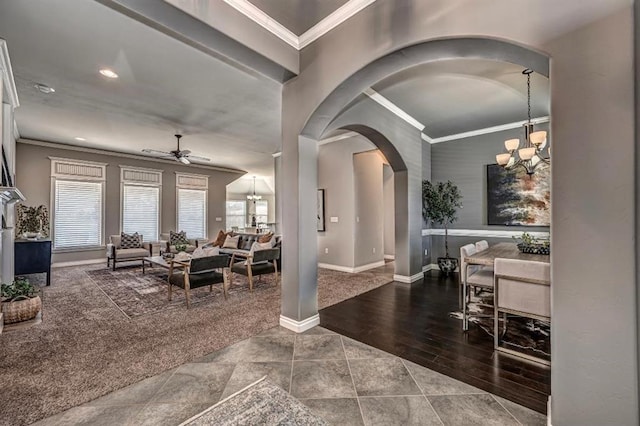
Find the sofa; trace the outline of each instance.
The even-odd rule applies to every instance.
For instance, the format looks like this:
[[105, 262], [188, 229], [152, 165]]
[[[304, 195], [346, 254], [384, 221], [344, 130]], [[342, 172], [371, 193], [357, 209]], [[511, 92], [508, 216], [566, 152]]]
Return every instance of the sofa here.
[[[243, 233], [233, 232], [233, 236], [239, 235], [240, 237], [237, 249], [220, 248], [220, 254], [227, 254], [231, 256], [236, 254], [236, 257], [241, 256], [248, 256], [253, 243], [258, 241], [259, 238], [266, 234]], [[272, 235], [275, 240], [275, 245], [272, 247], [281, 249], [282, 240], [280, 235]], [[281, 269], [281, 256], [277, 259], [278, 268]], [[213, 243], [208, 243], [203, 247], [213, 246]]]
[[122, 248], [121, 243], [121, 235], [110, 235], [110, 242], [107, 246], [107, 267], [112, 266], [113, 270], [115, 270], [117, 262], [124, 262], [141, 261], [144, 257], [152, 256], [152, 247], [150, 243], [144, 242], [142, 240], [142, 236], [139, 235], [141, 247], [139, 248]]

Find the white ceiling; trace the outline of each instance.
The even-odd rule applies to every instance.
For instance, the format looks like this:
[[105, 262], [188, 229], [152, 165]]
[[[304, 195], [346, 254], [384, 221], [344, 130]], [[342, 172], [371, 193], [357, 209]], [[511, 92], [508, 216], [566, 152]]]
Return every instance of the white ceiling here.
[[[521, 66], [501, 62], [481, 60], [449, 60], [418, 66], [392, 76], [376, 84], [373, 89], [426, 127], [423, 132], [432, 138], [436, 138], [520, 121], [527, 119], [527, 98], [526, 77]], [[531, 75], [532, 113], [533, 118], [549, 115], [549, 80], [543, 76], [535, 73]]]
[[[254, 190], [254, 183], [253, 176], [249, 175], [245, 175], [227, 185], [227, 193], [240, 194], [251, 194]], [[255, 181], [255, 193], [261, 195], [272, 195], [275, 193], [274, 188], [274, 181], [271, 179], [266, 179], [257, 177]]]
[[337, 9], [345, 4], [348, 0], [250, 0], [248, 1], [257, 7], [297, 36], [301, 35]]
[[[145, 148], [168, 150], [175, 148], [174, 132], [183, 132], [182, 148], [212, 159], [211, 165], [242, 169], [257, 175], [272, 176], [273, 170], [272, 153], [280, 149], [281, 85], [273, 81], [245, 73], [138, 22], [93, 1], [49, 0], [0, 2], [0, 37], [7, 41], [21, 104], [15, 115], [21, 137], [133, 153]], [[121, 76], [116, 80], [109, 80], [97, 74], [100, 67], [111, 67]], [[37, 81], [56, 88], [55, 94], [44, 95], [32, 87]], [[75, 137], [87, 138], [85, 142], [76, 142]]]

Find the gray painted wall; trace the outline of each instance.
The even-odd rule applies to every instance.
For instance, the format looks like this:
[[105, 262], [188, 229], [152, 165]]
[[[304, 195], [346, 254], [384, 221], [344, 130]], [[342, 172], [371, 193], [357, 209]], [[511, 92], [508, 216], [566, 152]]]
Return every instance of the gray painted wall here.
[[[486, 164], [495, 164], [495, 155], [504, 151], [504, 140], [514, 138], [524, 139], [523, 129], [519, 128], [440, 143], [431, 145], [431, 176], [433, 182], [445, 181], [450, 180], [458, 186], [462, 195], [463, 208], [458, 211], [458, 220], [451, 225], [450, 229], [495, 230], [502, 230], [524, 232], [548, 232], [550, 227], [488, 226], [487, 221], [487, 199]], [[475, 237], [449, 237], [449, 256], [459, 257], [459, 248], [463, 245], [475, 242], [483, 238]], [[431, 236], [432, 251], [431, 260], [434, 264], [436, 258], [445, 255], [444, 236]], [[534, 126], [536, 130], [550, 130], [546, 123]], [[512, 239], [496, 238], [490, 240], [495, 243], [510, 241]], [[442, 228], [439, 224], [432, 228]]]
[[[620, 10], [607, 18], [594, 20], [593, 15], [581, 14], [584, 3], [606, 5], [602, 2], [514, 2], [506, 0], [452, 4], [433, 0], [409, 1], [379, 0], [350, 19], [349, 24], [337, 27], [303, 51], [300, 76], [284, 85], [283, 93], [283, 155], [287, 163], [285, 191], [292, 194], [284, 205], [286, 225], [294, 240], [288, 240], [292, 254], [312, 246], [313, 239], [292, 234], [313, 223], [303, 220], [302, 208], [308, 200], [299, 189], [308, 175], [300, 165], [308, 166], [299, 136], [307, 120], [326, 97], [340, 84], [340, 93], [347, 104], [361, 91], [360, 84], [346, 79], [377, 59], [406, 46], [430, 40], [477, 34], [546, 52], [551, 58], [551, 129], [554, 145], [552, 236], [553, 365], [552, 374], [553, 411], [551, 423], [559, 425], [609, 424], [638, 425], [638, 363], [636, 335], [637, 319], [634, 246], [634, 215], [633, 26], [631, 1], [611, 1], [605, 3]], [[283, 275], [283, 315], [303, 319], [315, 314], [304, 298], [315, 290], [315, 284], [307, 279], [312, 277], [313, 261], [294, 257], [291, 270]], [[400, 70], [405, 58], [399, 53], [376, 65], [379, 73], [389, 75]], [[550, 32], [546, 29], [559, 21], [566, 22], [573, 18], [571, 27]], [[496, 50], [491, 52], [478, 52], [502, 57], [507, 51]], [[446, 51], [441, 56], [459, 56], [457, 51]], [[555, 13], [542, 13], [547, 4]]]
[[[326, 232], [317, 232], [318, 262], [323, 263], [353, 268], [355, 264], [354, 251], [356, 205], [355, 198], [354, 154], [373, 149], [373, 144], [365, 138], [359, 136], [319, 146], [318, 156], [318, 188], [325, 189], [325, 226]], [[331, 217], [338, 217], [338, 222], [333, 224], [330, 220]]]
[[387, 164], [383, 164], [383, 192], [384, 236], [384, 255], [393, 256], [395, 253], [395, 212], [394, 207], [395, 203], [394, 198], [394, 180], [392, 168]]
[[[188, 167], [157, 162], [140, 160], [108, 155], [81, 152], [59, 148], [54, 148], [18, 143], [17, 150], [16, 183], [27, 199], [25, 204], [31, 206], [43, 204], [51, 208], [51, 164], [49, 156], [108, 163], [105, 192], [105, 244], [108, 243], [108, 235], [120, 234], [120, 165], [158, 169], [164, 170], [163, 176], [161, 220], [161, 233], [176, 229], [176, 203], [175, 172], [179, 172], [209, 175], [208, 202], [208, 224], [207, 229], [210, 237], [215, 236], [219, 229], [224, 227], [226, 185], [243, 175], [241, 174], [194, 167]], [[54, 253], [53, 262], [69, 262], [105, 258], [105, 249], [100, 250]], [[224, 222], [216, 222], [215, 217], [222, 217]]]
[[353, 155], [355, 198], [355, 245], [354, 266], [358, 267], [382, 261], [384, 257], [384, 234], [383, 163], [382, 157], [378, 150]]

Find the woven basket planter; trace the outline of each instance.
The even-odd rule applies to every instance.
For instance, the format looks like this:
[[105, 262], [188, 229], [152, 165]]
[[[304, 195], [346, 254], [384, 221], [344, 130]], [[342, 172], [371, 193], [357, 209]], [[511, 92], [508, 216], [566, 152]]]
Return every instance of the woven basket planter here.
[[42, 304], [41, 300], [39, 296], [36, 296], [31, 298], [25, 298], [18, 300], [14, 300], [10, 302], [2, 302], [0, 305], [1, 311], [4, 315], [4, 323], [9, 324], [31, 320], [35, 318], [41, 310]]

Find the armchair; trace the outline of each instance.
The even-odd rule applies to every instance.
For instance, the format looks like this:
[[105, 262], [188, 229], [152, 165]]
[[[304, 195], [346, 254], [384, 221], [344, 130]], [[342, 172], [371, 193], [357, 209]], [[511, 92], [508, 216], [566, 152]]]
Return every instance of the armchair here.
[[122, 234], [120, 235], [110, 235], [110, 242], [107, 246], [107, 268], [111, 265], [113, 270], [115, 270], [117, 262], [122, 262], [141, 261], [144, 257], [152, 256], [152, 248], [151, 244], [142, 241], [143, 237], [139, 234], [139, 239], [140, 247], [136, 248], [122, 248]]
[[[190, 289], [208, 286], [211, 292], [214, 284], [222, 283], [224, 297], [227, 298], [227, 278], [224, 269], [228, 267], [230, 258], [226, 255], [215, 255], [206, 257], [194, 258], [187, 262], [172, 261], [169, 270], [168, 282], [169, 286], [168, 295], [168, 299], [172, 301], [172, 287], [175, 285], [185, 290], [187, 308], [190, 308], [191, 296]], [[183, 269], [176, 272], [177, 268], [183, 268]]]
[[250, 291], [253, 291], [253, 277], [273, 273], [275, 274], [276, 285], [278, 281], [278, 268], [277, 261], [280, 256], [280, 249], [276, 248], [270, 249], [258, 250], [249, 254], [246, 258], [242, 256], [242, 261], [236, 262], [236, 252], [232, 255], [230, 267], [230, 283], [233, 283], [233, 274], [237, 273], [248, 277], [250, 289]]
[[[170, 236], [173, 234], [177, 234], [172, 231], [168, 233], [164, 233], [160, 234], [160, 239], [166, 242], [166, 246], [164, 248], [164, 252], [171, 253], [177, 253], [175, 239], [173, 244]], [[198, 239], [188, 239], [187, 237], [186, 242], [187, 240], [186, 247], [187, 245], [186, 252], [191, 254], [198, 246]]]

